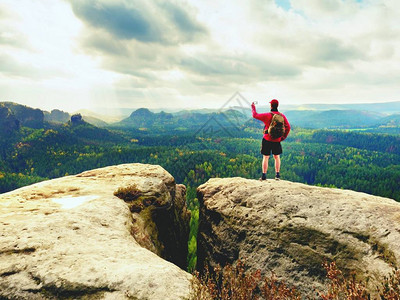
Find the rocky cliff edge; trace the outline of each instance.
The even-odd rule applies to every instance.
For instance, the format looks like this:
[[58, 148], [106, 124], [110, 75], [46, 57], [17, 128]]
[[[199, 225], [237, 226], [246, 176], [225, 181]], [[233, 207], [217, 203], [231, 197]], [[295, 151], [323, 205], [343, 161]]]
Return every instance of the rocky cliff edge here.
[[93, 299], [183, 299], [188, 296], [191, 276], [173, 264], [161, 258], [162, 257], [179, 264], [186, 262], [189, 213], [185, 205], [185, 188], [181, 185], [176, 185], [172, 176], [159, 166], [136, 164], [125, 164], [85, 172], [75, 176], [70, 176], [39, 183], [0, 195], [0, 299], [58, 299], [63, 297]]
[[223, 179], [212, 179], [198, 188], [198, 197], [201, 204], [198, 248], [198, 261], [200, 266], [207, 264], [211, 265], [233, 263], [238, 259], [245, 259], [246, 265], [253, 269], [261, 269], [266, 276], [273, 272], [282, 280], [297, 287], [301, 292], [310, 295], [323, 288], [325, 273], [321, 263], [325, 261], [336, 261], [339, 268], [348, 274], [353, 269], [359, 279], [369, 279], [369, 286], [372, 292], [380, 280], [391, 271], [393, 266], [398, 268], [400, 260], [400, 204], [393, 200], [345, 190], [317, 187], [285, 181], [268, 180], [263, 182], [239, 178], [227, 178]]

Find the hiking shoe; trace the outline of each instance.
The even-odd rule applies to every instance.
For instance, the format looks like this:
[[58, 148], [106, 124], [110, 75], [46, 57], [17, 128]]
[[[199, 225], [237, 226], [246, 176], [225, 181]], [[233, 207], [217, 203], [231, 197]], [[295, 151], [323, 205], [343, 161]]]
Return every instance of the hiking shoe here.
[[275, 178], [275, 180], [280, 180], [280, 174], [278, 173], [276, 173]]
[[267, 179], [262, 177], [261, 177], [260, 176], [259, 181], [265, 181]]

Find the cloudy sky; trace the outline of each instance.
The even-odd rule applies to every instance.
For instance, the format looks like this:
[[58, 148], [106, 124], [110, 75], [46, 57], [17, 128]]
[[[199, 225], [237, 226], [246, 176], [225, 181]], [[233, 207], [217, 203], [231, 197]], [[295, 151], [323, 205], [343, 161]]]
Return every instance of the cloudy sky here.
[[192, 108], [222, 106], [237, 90], [249, 101], [257, 100], [260, 104], [274, 97], [287, 104], [317, 103], [383, 102], [400, 100], [400, 0], [181, 0], [177, 1], [149, 0], [0, 0], [0, 101], [13, 101], [30, 106], [48, 109], [57, 108], [72, 111], [82, 108], [105, 107]]

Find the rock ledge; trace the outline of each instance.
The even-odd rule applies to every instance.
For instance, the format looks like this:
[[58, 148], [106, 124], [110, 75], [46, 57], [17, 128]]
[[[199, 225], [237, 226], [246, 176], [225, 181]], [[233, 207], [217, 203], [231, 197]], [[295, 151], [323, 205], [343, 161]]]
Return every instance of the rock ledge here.
[[355, 269], [359, 278], [369, 278], [369, 287], [374, 290], [378, 282], [395, 266], [399, 267], [400, 257], [400, 204], [393, 200], [345, 190], [317, 187], [285, 181], [268, 180], [264, 182], [239, 178], [227, 178], [223, 179], [212, 179], [198, 188], [198, 197], [201, 204], [200, 219], [198, 261], [201, 266], [206, 263], [210, 265], [232, 263], [239, 258], [244, 258], [248, 266], [254, 269], [261, 269], [264, 274], [270, 275], [272, 271], [280, 278], [297, 287], [304, 293], [311, 293], [315, 289], [322, 290], [325, 274], [321, 264], [325, 261], [335, 260], [339, 267], [346, 272]]
[[[75, 176], [70, 176], [43, 182], [0, 195], [0, 298], [11, 299], [57, 299], [65, 297], [92, 299], [186, 299], [188, 295], [191, 275], [155, 254], [169, 256], [168, 245], [162, 240], [154, 241], [155, 237], [166, 237], [157, 227], [157, 221], [153, 217], [162, 215], [160, 222], [164, 225], [178, 215], [188, 218], [184, 201], [184, 190], [182, 186], [176, 186], [173, 177], [159, 166], [136, 164], [125, 164], [85, 172]], [[142, 194], [155, 199], [162, 207], [150, 204], [146, 208], [148, 220], [138, 213], [132, 213], [125, 201], [114, 196], [114, 192], [121, 187], [126, 187], [134, 183]], [[168, 224], [169, 228], [176, 227], [180, 224]], [[147, 246], [150, 250], [143, 248], [140, 244]], [[171, 214], [173, 218], [164, 217]]]

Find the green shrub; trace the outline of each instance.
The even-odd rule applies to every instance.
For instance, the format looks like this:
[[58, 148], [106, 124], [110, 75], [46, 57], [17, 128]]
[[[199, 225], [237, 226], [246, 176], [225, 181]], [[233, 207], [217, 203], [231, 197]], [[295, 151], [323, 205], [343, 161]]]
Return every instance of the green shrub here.
[[[188, 254], [187, 263], [188, 267], [187, 268], [189, 272], [193, 272], [196, 268], [197, 260], [197, 237], [199, 221], [199, 212], [198, 203], [196, 207], [191, 210], [190, 228], [188, 244]], [[194, 200], [197, 201], [197, 199]]]

